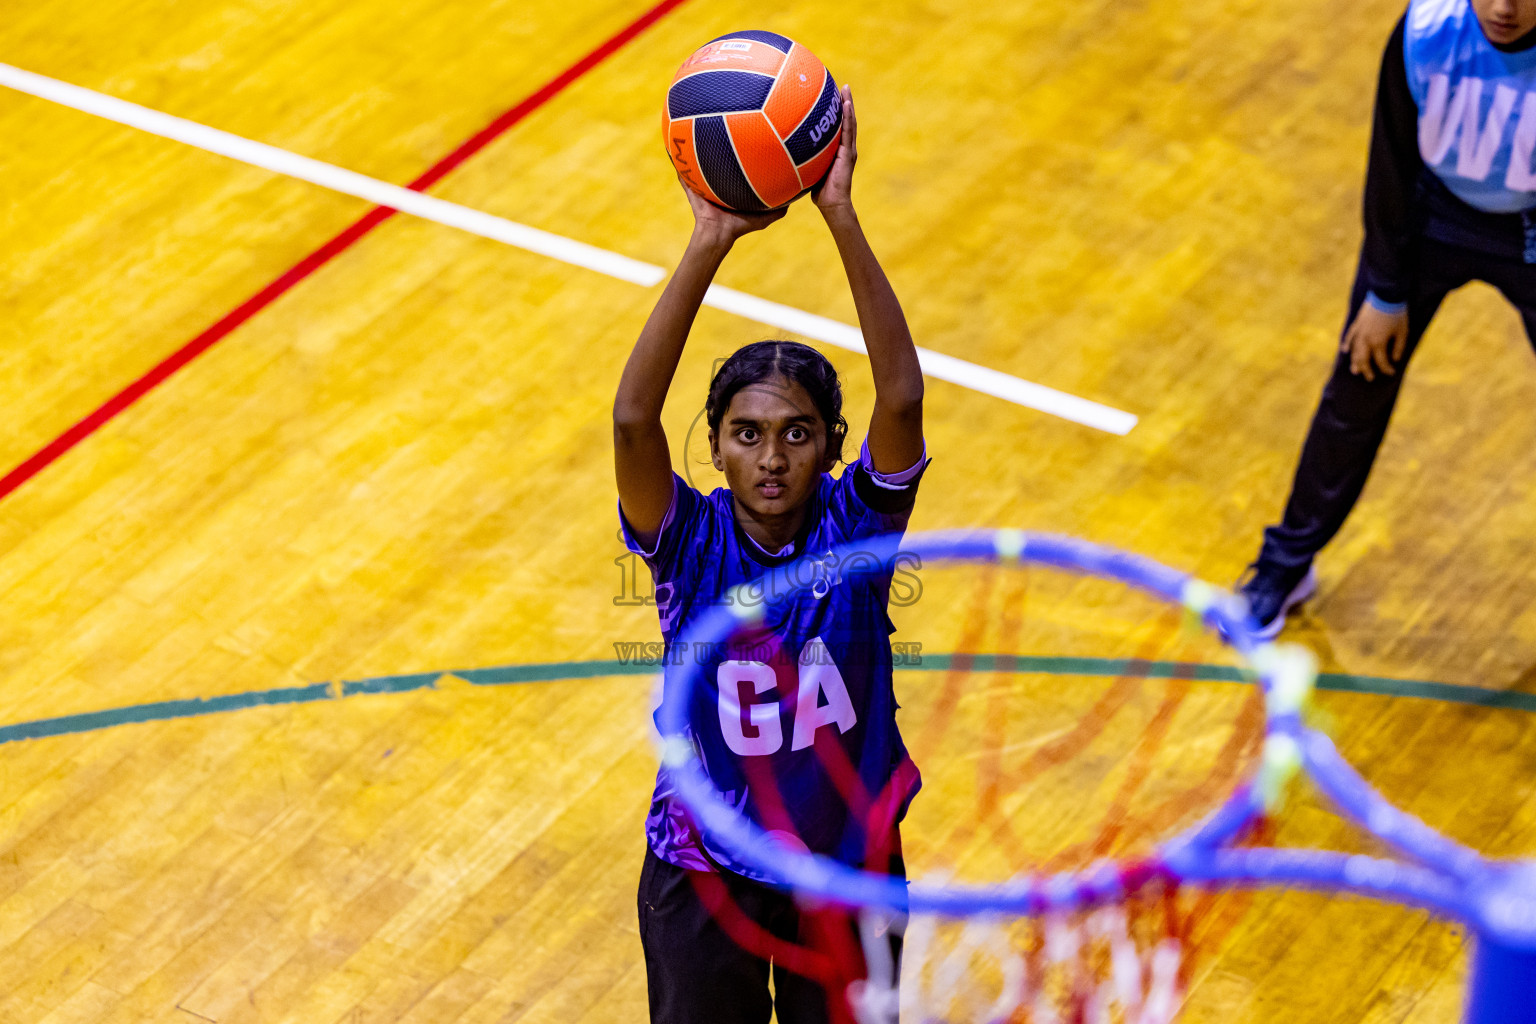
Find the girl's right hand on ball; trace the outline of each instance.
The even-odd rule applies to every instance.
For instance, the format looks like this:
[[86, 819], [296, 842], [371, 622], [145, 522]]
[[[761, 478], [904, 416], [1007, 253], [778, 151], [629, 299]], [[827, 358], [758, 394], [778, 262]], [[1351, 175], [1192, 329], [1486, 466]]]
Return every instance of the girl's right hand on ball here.
[[695, 220], [695, 234], [701, 236], [706, 240], [729, 245], [745, 234], [764, 229], [784, 217], [787, 211], [787, 207], [760, 213], [742, 213], [725, 209], [715, 205], [694, 192], [679, 178], [680, 183], [691, 207]]

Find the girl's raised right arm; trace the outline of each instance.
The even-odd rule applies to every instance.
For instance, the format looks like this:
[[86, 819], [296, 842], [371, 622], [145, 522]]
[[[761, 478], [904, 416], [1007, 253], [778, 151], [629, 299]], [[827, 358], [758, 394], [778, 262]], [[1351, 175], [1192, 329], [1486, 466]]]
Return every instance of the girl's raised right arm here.
[[639, 541], [650, 547], [656, 540], [672, 501], [673, 477], [669, 450], [661, 419], [664, 401], [696, 314], [719, 266], [738, 238], [783, 218], [784, 210], [750, 215], [724, 211], [684, 188], [695, 215], [695, 228], [684, 255], [642, 331], [623, 372], [614, 405], [615, 472], [622, 513]]

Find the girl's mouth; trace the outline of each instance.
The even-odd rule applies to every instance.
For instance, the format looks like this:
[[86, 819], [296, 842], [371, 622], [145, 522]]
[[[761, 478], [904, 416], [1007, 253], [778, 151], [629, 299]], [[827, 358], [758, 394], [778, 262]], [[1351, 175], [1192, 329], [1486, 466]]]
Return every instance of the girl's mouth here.
[[757, 486], [758, 490], [762, 493], [764, 497], [772, 499], [780, 497], [785, 493], [786, 489], [782, 483], [777, 481], [762, 481]]

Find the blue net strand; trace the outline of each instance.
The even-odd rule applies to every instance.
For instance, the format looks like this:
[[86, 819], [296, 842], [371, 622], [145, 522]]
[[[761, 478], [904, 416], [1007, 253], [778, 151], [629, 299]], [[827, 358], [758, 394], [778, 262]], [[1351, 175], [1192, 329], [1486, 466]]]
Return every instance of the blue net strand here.
[[1344, 814], [1403, 855], [1464, 882], [1472, 880], [1484, 867], [1483, 858], [1474, 851], [1438, 833], [1414, 817], [1391, 805], [1355, 772], [1328, 737], [1316, 732], [1308, 735], [1304, 750], [1310, 778]]
[[[1316, 678], [1316, 664], [1301, 649], [1256, 640], [1243, 602], [1225, 591], [1144, 558], [1069, 537], [980, 529], [867, 539], [832, 553], [847, 577], [889, 571], [897, 555], [916, 555], [924, 564], [949, 562], [1046, 566], [1114, 580], [1182, 606], [1232, 647], [1252, 671], [1266, 704], [1265, 740], [1259, 767], [1211, 815], [1138, 861], [1105, 861], [1083, 870], [1047, 876], [1022, 875], [999, 883], [905, 882], [785, 845], [726, 802], [710, 780], [689, 736], [688, 708], [706, 667], [702, 659], [687, 659], [675, 679], [667, 680], [657, 717], [664, 767], [696, 824], [709, 840], [780, 887], [829, 904], [899, 914], [919, 913], [953, 918], [992, 915], [1034, 916], [1083, 910], [1121, 900], [1152, 880], [1220, 887], [1291, 887], [1326, 892], [1348, 892], [1418, 908], [1467, 923], [1478, 937], [1466, 1014], [1467, 1024], [1509, 1024], [1530, 1019], [1530, 993], [1536, 992], [1536, 862], [1492, 862], [1393, 806], [1347, 763], [1327, 736], [1307, 725], [1302, 714]], [[1242, 848], [1233, 846], [1278, 803], [1293, 775], [1306, 775], [1343, 816], [1407, 859], [1403, 861], [1317, 849]], [[685, 649], [722, 643], [819, 578], [814, 561], [803, 558], [730, 593], [683, 632]]]
[[1245, 783], [1237, 789], [1229, 800], [1189, 833], [1187, 842], [1195, 847], [1210, 848], [1238, 840], [1264, 811], [1262, 799], [1255, 788], [1250, 784]]
[[1329, 851], [1262, 848], [1248, 849], [1214, 849], [1192, 846], [1164, 853], [1164, 861], [1173, 876], [1190, 883], [1218, 883], [1228, 887], [1280, 886], [1330, 892], [1342, 889], [1455, 917], [1471, 916], [1472, 910], [1454, 881], [1428, 869], [1385, 859]]

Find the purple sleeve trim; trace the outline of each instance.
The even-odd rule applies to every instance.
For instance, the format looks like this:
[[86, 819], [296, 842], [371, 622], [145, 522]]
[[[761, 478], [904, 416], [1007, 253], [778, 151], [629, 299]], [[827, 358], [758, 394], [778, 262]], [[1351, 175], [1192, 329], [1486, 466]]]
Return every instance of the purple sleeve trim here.
[[663, 536], [673, 521], [678, 504], [677, 479], [675, 474], [672, 479], [672, 495], [668, 509], [657, 532], [655, 541], [650, 550], [646, 550], [640, 545], [632, 527], [624, 516], [621, 504], [620, 515], [624, 528], [625, 538], [630, 549], [643, 558], [654, 558], [658, 554]]
[[860, 463], [876, 485], [893, 490], [902, 489], [920, 475], [927, 462], [926, 447], [925, 441], [920, 456], [914, 465], [907, 469], [896, 473], [884, 474], [875, 469], [866, 438], [861, 447]]

